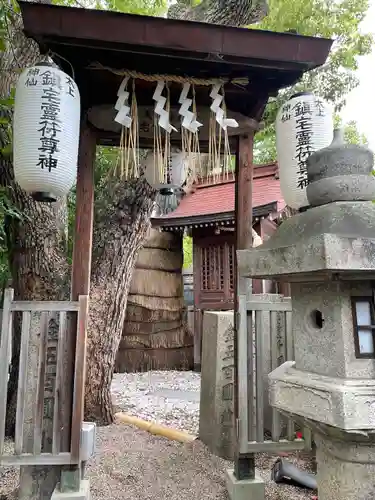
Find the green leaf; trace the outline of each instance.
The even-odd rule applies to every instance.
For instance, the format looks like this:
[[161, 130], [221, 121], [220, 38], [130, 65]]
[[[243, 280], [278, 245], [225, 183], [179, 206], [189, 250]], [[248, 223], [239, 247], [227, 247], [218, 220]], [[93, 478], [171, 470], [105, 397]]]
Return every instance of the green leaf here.
[[11, 155], [13, 150], [12, 148], [12, 144], [9, 144], [4, 147], [0, 149], [0, 153], [4, 156], [9, 156]]
[[18, 3], [17, 0], [11, 0], [11, 2], [12, 8], [15, 13], [20, 13], [20, 8]]
[[[358, 79], [355, 73], [358, 65], [358, 57], [371, 53], [374, 41], [373, 36], [368, 33], [363, 33], [360, 26], [369, 9], [369, 0], [268, 0], [269, 8], [269, 14], [257, 26], [251, 26], [252, 29], [264, 29], [281, 32], [295, 30], [298, 34], [331, 38], [335, 40], [331, 53], [325, 65], [307, 73], [303, 77], [294, 87], [282, 90], [277, 98], [268, 104], [263, 119], [266, 128], [256, 135], [255, 150], [255, 157], [257, 161], [273, 161], [276, 155], [275, 144], [275, 131], [273, 125], [278, 110], [282, 102], [296, 92], [303, 90], [308, 90], [321, 96], [333, 104], [336, 112], [340, 111], [344, 105], [346, 96], [359, 84]], [[360, 140], [360, 134], [354, 133], [349, 124], [351, 140]]]
[[192, 265], [193, 261], [193, 259], [192, 238], [187, 236], [186, 235], [183, 239], [183, 267], [184, 269], [188, 268]]
[[8, 97], [10, 98], [0, 99], [0, 106], [9, 107], [13, 106], [14, 104], [14, 97]]

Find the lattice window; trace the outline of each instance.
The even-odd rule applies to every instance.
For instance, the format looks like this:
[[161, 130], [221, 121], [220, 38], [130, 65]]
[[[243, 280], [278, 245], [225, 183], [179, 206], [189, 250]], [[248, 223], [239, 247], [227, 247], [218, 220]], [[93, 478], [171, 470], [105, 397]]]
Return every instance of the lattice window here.
[[229, 275], [229, 287], [230, 291], [234, 291], [234, 266], [235, 250], [234, 245], [228, 245], [228, 249]]
[[209, 266], [208, 253], [208, 249], [207, 247], [203, 247], [202, 249], [201, 247], [201, 286], [202, 290], [208, 290], [209, 288]]
[[224, 274], [224, 260], [225, 252], [224, 245], [210, 245], [201, 248], [201, 278], [202, 290], [219, 291], [224, 290], [225, 275]]

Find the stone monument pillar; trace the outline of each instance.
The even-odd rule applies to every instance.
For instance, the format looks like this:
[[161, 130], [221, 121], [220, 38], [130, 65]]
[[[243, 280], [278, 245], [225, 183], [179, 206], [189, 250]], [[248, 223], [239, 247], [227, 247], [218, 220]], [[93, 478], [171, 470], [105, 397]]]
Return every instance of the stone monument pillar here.
[[319, 500], [369, 500], [375, 497], [375, 321], [374, 302], [375, 280], [375, 203], [375, 179], [372, 174], [374, 153], [363, 147], [342, 144], [336, 132], [334, 141], [330, 146], [311, 155], [307, 163], [309, 183], [307, 193], [310, 206], [306, 211], [285, 221], [270, 239], [257, 249], [238, 251], [239, 270], [242, 275], [266, 279], [280, 279], [291, 283], [292, 308], [292, 324], [295, 346], [295, 362], [286, 362], [270, 374], [270, 402], [272, 406], [312, 429], [317, 447], [318, 485]]
[[205, 311], [203, 321], [203, 329], [201, 381], [199, 437], [212, 453], [228, 460], [233, 460], [235, 439], [234, 424], [233, 391], [234, 363], [234, 352], [233, 311]]

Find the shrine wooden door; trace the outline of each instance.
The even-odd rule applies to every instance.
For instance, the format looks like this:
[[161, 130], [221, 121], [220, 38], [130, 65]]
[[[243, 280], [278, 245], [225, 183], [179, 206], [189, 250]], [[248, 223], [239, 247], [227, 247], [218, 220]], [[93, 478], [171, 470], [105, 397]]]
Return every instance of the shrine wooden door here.
[[195, 295], [194, 300], [195, 306], [201, 309], [233, 309], [235, 252], [234, 241], [234, 233], [215, 235], [200, 238], [194, 242], [194, 285]]

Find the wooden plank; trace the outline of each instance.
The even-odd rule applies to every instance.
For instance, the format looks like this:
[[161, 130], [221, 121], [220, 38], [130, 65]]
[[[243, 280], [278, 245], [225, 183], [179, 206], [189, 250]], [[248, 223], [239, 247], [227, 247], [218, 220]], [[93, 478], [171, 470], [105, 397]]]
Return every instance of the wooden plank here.
[[80, 310], [79, 308], [77, 327], [77, 336], [76, 347], [74, 380], [73, 399], [72, 425], [71, 428], [71, 451], [72, 459], [79, 461], [80, 455], [80, 448], [82, 425], [84, 414], [84, 403], [85, 381], [86, 359], [87, 331], [88, 311], [89, 306], [88, 295], [83, 295], [79, 297]]
[[237, 241], [236, 250], [246, 249], [252, 247], [252, 223], [253, 219], [252, 214], [253, 210], [252, 203], [253, 179], [254, 166], [253, 161], [253, 149], [254, 133], [247, 136], [239, 136], [238, 155], [236, 166], [236, 209], [236, 217]]
[[194, 363], [194, 371], [201, 371], [202, 340], [203, 316], [203, 311], [198, 308], [194, 308], [194, 328], [193, 335], [194, 341], [193, 339], [194, 345], [193, 349]]
[[7, 288], [4, 292], [2, 323], [0, 346], [0, 403], [1, 401], [0, 410], [0, 456], [2, 455], [4, 447], [4, 440], [7, 404], [7, 392], [9, 368], [9, 355], [12, 336], [12, 317], [11, 306], [14, 295], [13, 289]]
[[18, 455], [0, 456], [0, 466], [38, 466], [69, 465], [73, 463], [71, 457], [71, 453], [62, 453], [55, 455], [48, 453], [44, 453], [37, 455], [25, 453], [24, 454]]
[[247, 310], [264, 311], [278, 311], [276, 312], [285, 311], [291, 311], [292, 309], [291, 300], [285, 301], [270, 302], [268, 301], [257, 301], [249, 300], [247, 303]]
[[29, 341], [30, 335], [31, 315], [31, 311], [24, 311], [22, 314], [21, 343], [20, 347], [19, 370], [16, 415], [15, 438], [15, 454], [21, 455], [23, 450], [23, 438], [25, 414], [25, 407], [27, 384], [28, 369]]
[[[96, 131], [88, 124], [86, 112], [82, 117], [81, 125], [76, 190], [76, 205], [72, 271], [71, 288], [71, 299], [78, 301], [80, 295], [88, 295], [90, 287], [92, 248], [92, 238], [94, 207], [94, 169], [97, 139]], [[72, 321], [68, 318], [68, 325], [65, 338], [64, 381], [61, 397], [62, 401], [62, 421], [63, 427], [61, 439], [61, 451], [70, 451], [71, 445], [72, 410], [76, 344], [77, 340], [77, 321]]]
[[285, 362], [286, 360], [287, 337], [287, 329], [286, 320], [287, 314], [291, 314], [286, 312], [282, 314], [281, 319], [280, 329], [281, 329], [280, 335], [282, 343], [282, 346], [280, 346], [279, 355], [279, 365]]
[[33, 453], [38, 456], [41, 452], [44, 407], [44, 394], [46, 374], [46, 360], [48, 336], [49, 316], [49, 312], [42, 312], [40, 323], [40, 342], [39, 349], [38, 370], [37, 393], [37, 399], [34, 410], [34, 425], [33, 448]]
[[[286, 361], [290, 361], [293, 360], [294, 356], [293, 334], [292, 329], [292, 313], [287, 311], [286, 316], [286, 335], [285, 339], [286, 345]], [[287, 430], [287, 436], [289, 440], [293, 440], [295, 436], [295, 425], [293, 421], [288, 417]]]
[[11, 306], [11, 311], [17, 311], [24, 312], [22, 311], [43, 312], [58, 312], [62, 311], [66, 312], [79, 310], [79, 303], [75, 301], [14, 301]]
[[[97, 138], [95, 129], [89, 124], [86, 116], [84, 116], [81, 123], [80, 138], [80, 143], [77, 172], [76, 195], [75, 232], [73, 251], [72, 280], [72, 296], [73, 300], [79, 300], [79, 295], [89, 295], [91, 269], [92, 249], [92, 235], [94, 208], [94, 168]], [[75, 341], [71, 347], [74, 349], [75, 345]]]
[[[275, 370], [278, 365], [278, 344], [277, 331], [278, 327], [277, 316], [278, 312], [272, 311], [270, 314], [270, 328], [271, 332], [270, 336], [271, 364], [271, 371]], [[281, 432], [280, 413], [274, 408], [272, 408], [272, 427], [271, 432], [273, 441], [278, 442], [280, 438]]]
[[249, 391], [248, 382], [248, 366], [249, 368], [247, 352], [248, 350], [247, 346], [248, 342], [247, 321], [246, 300], [246, 296], [243, 295], [238, 297], [238, 324], [237, 328], [238, 354], [238, 370], [241, 375], [238, 380], [238, 389], [239, 393], [238, 408], [239, 430], [239, 437], [238, 435], [240, 449], [249, 441], [248, 429], [249, 428], [248, 421], [249, 417], [248, 412], [248, 395]]
[[305, 450], [305, 444], [304, 440], [299, 440], [297, 439], [293, 441], [284, 440], [280, 440], [277, 442], [272, 441], [254, 442], [248, 442], [247, 449], [242, 452], [247, 453], [271, 453], [283, 451], [290, 451]]
[[254, 356], [255, 354], [254, 349], [253, 320], [253, 312], [246, 311], [247, 321], [247, 351], [248, 367], [247, 371], [248, 387], [248, 400], [247, 404], [248, 408], [248, 433], [249, 441], [254, 441], [256, 438], [256, 409], [254, 387], [254, 375], [256, 366], [254, 366]]
[[256, 426], [256, 434], [257, 442], [262, 443], [264, 440], [264, 379], [263, 381], [264, 373], [264, 368], [263, 363], [264, 357], [263, 336], [262, 311], [256, 311], [255, 316], [255, 329], [256, 351], [256, 413], [257, 417]]
[[286, 360], [289, 361], [293, 361], [294, 359], [294, 343], [292, 325], [292, 313], [290, 312], [291, 313], [286, 313]]
[[65, 333], [67, 324], [66, 320], [67, 312], [60, 312], [59, 317], [59, 325], [58, 338], [56, 362], [55, 394], [53, 422], [52, 451], [54, 455], [58, 454], [60, 450], [61, 428], [62, 427], [61, 416], [61, 393], [64, 369], [63, 364], [65, 348]]
[[306, 451], [310, 451], [312, 447], [312, 433], [310, 429], [306, 427], [303, 430], [303, 437], [305, 444], [305, 449]]
[[[254, 133], [238, 137], [236, 156], [235, 183], [235, 208], [236, 230], [235, 235], [236, 239], [235, 250], [241, 250], [252, 247], [252, 231], [253, 211], [252, 202], [254, 166], [253, 161], [253, 153]], [[247, 401], [247, 394], [240, 395], [239, 387], [240, 374], [238, 367], [239, 360], [238, 341], [238, 325], [239, 295], [251, 296], [251, 279], [244, 279], [238, 275], [237, 257], [236, 257], [233, 271], [234, 283], [234, 347], [234, 399], [233, 403], [234, 417], [236, 423], [239, 413], [239, 400], [243, 398]], [[240, 480], [246, 477], [253, 477], [254, 473], [254, 457], [250, 456], [241, 456], [239, 443], [237, 438], [234, 459], [234, 475]]]

